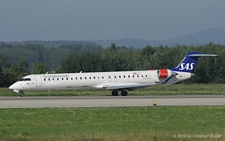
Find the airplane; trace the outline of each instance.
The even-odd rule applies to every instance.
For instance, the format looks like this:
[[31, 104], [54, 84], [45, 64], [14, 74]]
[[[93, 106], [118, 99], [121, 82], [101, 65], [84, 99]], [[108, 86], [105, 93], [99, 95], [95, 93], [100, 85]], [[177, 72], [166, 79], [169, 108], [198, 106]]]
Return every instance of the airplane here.
[[92, 89], [106, 89], [112, 91], [111, 96], [118, 96], [118, 91], [121, 91], [121, 96], [127, 96], [129, 91], [135, 90], [139, 88], [149, 87], [153, 86], [166, 84], [166, 85], [178, 83], [179, 82], [191, 78], [196, 74], [191, 73], [199, 57], [208, 56], [218, 56], [214, 54], [203, 54], [199, 52], [188, 52], [182, 61], [178, 65], [177, 67], [168, 69], [148, 70], [124, 71], [107, 72], [77, 73], [71, 73], [47, 74], [49, 73], [43, 74], [33, 74], [25, 76], [21, 79], [10, 86], [9, 89], [13, 90], [13, 92], [19, 93], [22, 98], [24, 95], [24, 91], [43, 90], [52, 90], [75, 89], [83, 89], [87, 88]]

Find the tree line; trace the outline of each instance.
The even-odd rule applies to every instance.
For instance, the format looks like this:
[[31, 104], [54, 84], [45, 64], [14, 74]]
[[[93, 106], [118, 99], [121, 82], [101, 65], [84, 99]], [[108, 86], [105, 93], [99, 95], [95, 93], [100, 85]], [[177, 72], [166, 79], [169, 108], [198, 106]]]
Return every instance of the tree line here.
[[95, 44], [91, 44], [83, 46], [82, 44], [70, 45], [61, 45], [57, 48], [51, 48], [36, 44], [14, 45], [9, 45], [2, 43], [0, 46], [0, 86], [8, 86], [23, 76], [28, 74], [43, 73], [54, 71], [57, 73], [61, 73], [88, 72], [115, 71], [142, 70], [166, 68], [176, 67], [186, 54], [187, 52], [194, 51], [205, 53], [218, 54], [218, 57], [203, 57], [199, 59], [193, 73], [196, 73], [195, 77], [188, 81], [188, 83], [224, 83], [225, 67], [225, 46], [223, 45], [210, 43], [208, 44], [197, 46], [176, 45], [175, 47], [161, 46], [157, 47], [153, 47], [149, 45], [141, 49], [137, 49], [132, 47], [119, 47], [113, 42], [109, 48], [103, 48]]

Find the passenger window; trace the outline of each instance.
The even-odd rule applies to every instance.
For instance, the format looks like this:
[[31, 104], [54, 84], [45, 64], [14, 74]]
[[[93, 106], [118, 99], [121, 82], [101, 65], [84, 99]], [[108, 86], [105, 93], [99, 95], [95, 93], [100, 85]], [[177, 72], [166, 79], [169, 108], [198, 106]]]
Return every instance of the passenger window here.
[[63, 81], [63, 78], [62, 79]]
[[73, 80], [72, 76], [71, 79], [72, 80]]
[[102, 76], [102, 79], [104, 79], [104, 76]]
[[68, 78], [65, 79], [68, 80]]
[[77, 80], [77, 76], [75, 79]]
[[85, 78], [86, 80], [86, 77]]
[[54, 81], [54, 78], [51, 79]]
[[92, 78], [95, 79], [95, 76]]
[[44, 80], [45, 81], [46, 81], [45, 77]]
[[124, 77], [125, 79], [125, 74]]
[[91, 79], [91, 77], [88, 78]]
[[121, 76], [118, 77], [121, 78]]
[[59, 78], [56, 79], [59, 80]]
[[82, 77], [80, 77], [80, 80], [82, 80]]
[[50, 81], [50, 77], [48, 80]]
[[130, 78], [130, 75], [128, 75], [128, 78]]

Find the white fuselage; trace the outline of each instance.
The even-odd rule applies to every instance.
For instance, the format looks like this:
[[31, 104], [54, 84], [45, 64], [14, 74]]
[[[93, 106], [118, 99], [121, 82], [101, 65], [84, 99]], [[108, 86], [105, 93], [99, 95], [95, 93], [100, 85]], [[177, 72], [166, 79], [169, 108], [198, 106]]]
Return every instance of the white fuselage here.
[[[51, 74], [38, 74], [28, 75], [22, 78], [22, 80], [15, 83], [8, 88], [12, 89], [16, 91], [43, 90], [47, 90], [68, 89], [80, 89], [84, 88], [97, 89], [104, 89], [119, 90], [123, 89], [127, 90], [132, 89], [149, 86], [153, 86], [159, 84], [166, 79], [171, 76], [171, 74], [164, 78], [160, 78], [157, 70], [149, 70], [147, 71], [132, 71], [110, 72], [105, 72], [83, 73], [73, 73]], [[188, 73], [179, 72], [176, 76], [172, 77], [166, 84], [172, 84], [190, 78], [192, 74]]]

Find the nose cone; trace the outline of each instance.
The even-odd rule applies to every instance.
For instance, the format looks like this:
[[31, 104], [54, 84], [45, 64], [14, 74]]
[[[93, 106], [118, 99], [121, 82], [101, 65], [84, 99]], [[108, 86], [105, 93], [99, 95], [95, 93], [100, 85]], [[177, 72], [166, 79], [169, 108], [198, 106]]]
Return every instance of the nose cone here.
[[14, 90], [14, 89], [18, 89], [18, 84], [15, 83], [13, 84], [9, 87], [9, 89]]
[[14, 84], [10, 86], [9, 89], [13, 90], [14, 88]]

